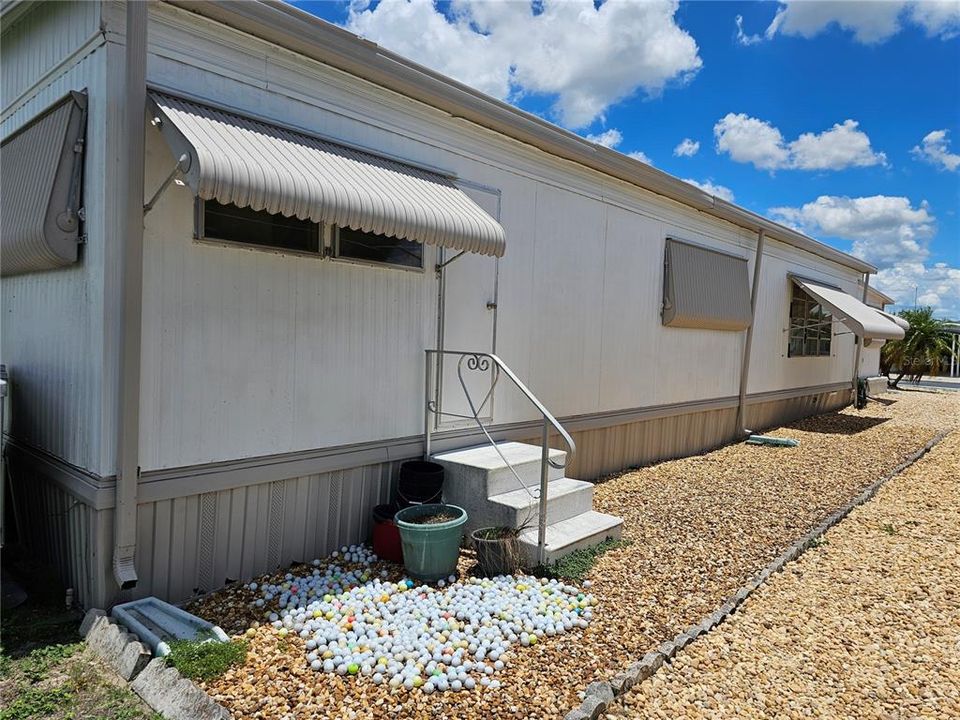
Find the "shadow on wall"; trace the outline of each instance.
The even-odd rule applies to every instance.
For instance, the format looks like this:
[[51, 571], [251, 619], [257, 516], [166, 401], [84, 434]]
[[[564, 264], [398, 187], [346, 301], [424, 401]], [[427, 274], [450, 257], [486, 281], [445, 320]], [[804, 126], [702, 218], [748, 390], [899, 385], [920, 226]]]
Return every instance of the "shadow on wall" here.
[[809, 418], [793, 423], [789, 427], [806, 432], [827, 434], [852, 435], [868, 430], [889, 420], [889, 418], [855, 416], [836, 413], [830, 413]]

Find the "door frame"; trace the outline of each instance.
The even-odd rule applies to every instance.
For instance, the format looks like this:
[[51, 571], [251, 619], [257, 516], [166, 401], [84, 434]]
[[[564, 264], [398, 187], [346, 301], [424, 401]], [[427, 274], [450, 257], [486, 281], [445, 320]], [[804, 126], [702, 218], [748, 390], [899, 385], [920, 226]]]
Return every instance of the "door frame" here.
[[[448, 264], [455, 264], [457, 253], [438, 246], [435, 270], [437, 278], [437, 314], [436, 347], [440, 350], [445, 350], [446, 287], [447, 283], [445, 270]], [[499, 257], [494, 257], [492, 309], [488, 303], [488, 308], [493, 314], [491, 329], [490, 354], [496, 354], [497, 346], [499, 283]], [[501, 215], [502, 193], [499, 188], [463, 179], [458, 179], [453, 182], [458, 186], [490, 194], [496, 198], [496, 212], [494, 218], [499, 224]], [[434, 386], [436, 390], [436, 407], [441, 413], [443, 409], [444, 363], [446, 356], [441, 353], [437, 355], [434, 371]], [[466, 421], [455, 418], [445, 421], [439, 411], [434, 417], [434, 430], [461, 427]], [[488, 413], [481, 416], [482, 421], [494, 418], [495, 390], [488, 401]], [[471, 348], [448, 348], [466, 351]], [[496, 370], [491, 367], [491, 374]]]

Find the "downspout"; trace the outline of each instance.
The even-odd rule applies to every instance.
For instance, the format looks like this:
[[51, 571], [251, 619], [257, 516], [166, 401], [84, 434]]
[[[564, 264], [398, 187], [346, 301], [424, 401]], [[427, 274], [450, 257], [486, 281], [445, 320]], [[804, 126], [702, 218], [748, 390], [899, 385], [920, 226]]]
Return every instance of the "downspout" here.
[[[855, 335], [854, 340], [855, 344], [854, 365], [852, 383], [852, 390], [854, 402], [857, 403], [857, 397], [861, 353], [863, 342], [863, 338], [859, 336]], [[870, 273], [864, 273], [863, 280], [863, 287], [861, 301], [865, 305], [867, 301]]]
[[120, 252], [120, 262], [122, 274], [121, 297], [121, 353], [118, 448], [114, 532], [113, 572], [117, 584], [123, 589], [135, 588], [138, 578], [134, 564], [137, 534], [137, 500], [139, 476], [139, 436], [142, 291], [143, 269], [145, 113], [146, 106], [147, 2], [126, 2], [125, 73], [120, 167], [118, 176], [123, 196], [123, 239]]
[[764, 229], [759, 229], [758, 234], [751, 293], [751, 310], [750, 323], [746, 331], [740, 379], [736, 427], [738, 433], [751, 434], [745, 427], [745, 406], [754, 326], [756, 317], [756, 311], [765, 236]]

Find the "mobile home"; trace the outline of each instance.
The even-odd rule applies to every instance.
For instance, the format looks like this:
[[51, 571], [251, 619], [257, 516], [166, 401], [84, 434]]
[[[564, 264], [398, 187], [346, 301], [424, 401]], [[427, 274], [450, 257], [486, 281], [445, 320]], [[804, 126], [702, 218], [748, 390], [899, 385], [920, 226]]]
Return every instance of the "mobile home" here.
[[[568, 467], [550, 473], [589, 481], [620, 469], [716, 447], [756, 429], [845, 405], [866, 362], [863, 343], [903, 336], [902, 328], [864, 304], [873, 266], [394, 55], [385, 49], [282, 3], [173, 2], [125, 5], [117, 2], [4, 2], [2, 18], [2, 347], [9, 380], [8, 480], [21, 539], [56, 564], [86, 607], [152, 594], [174, 601], [366, 538], [371, 508], [390, 497], [401, 461], [509, 440], [538, 467], [541, 439], [567, 453]], [[615, 529], [617, 521], [582, 508], [586, 540]]]

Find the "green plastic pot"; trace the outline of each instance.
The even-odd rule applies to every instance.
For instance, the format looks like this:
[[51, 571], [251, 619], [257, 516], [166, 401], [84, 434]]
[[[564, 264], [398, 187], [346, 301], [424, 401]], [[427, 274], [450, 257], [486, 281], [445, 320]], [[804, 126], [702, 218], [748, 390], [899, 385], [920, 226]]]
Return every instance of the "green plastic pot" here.
[[[464, 526], [467, 520], [467, 512], [459, 506], [444, 504], [424, 504], [412, 506], [401, 510], [395, 515], [395, 522], [400, 531], [405, 568], [410, 575], [425, 582], [433, 582], [455, 574]], [[432, 524], [418, 524], [415, 519], [441, 513], [446, 513], [456, 516], [453, 520]]]

